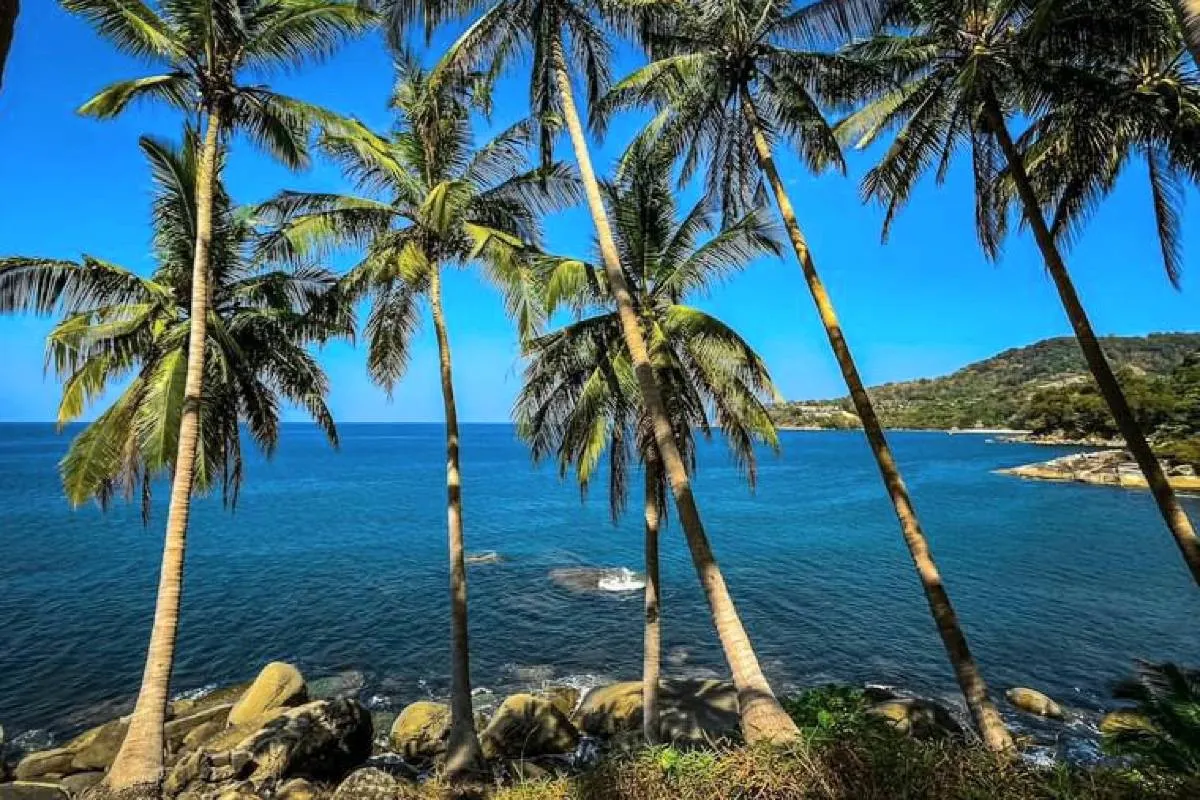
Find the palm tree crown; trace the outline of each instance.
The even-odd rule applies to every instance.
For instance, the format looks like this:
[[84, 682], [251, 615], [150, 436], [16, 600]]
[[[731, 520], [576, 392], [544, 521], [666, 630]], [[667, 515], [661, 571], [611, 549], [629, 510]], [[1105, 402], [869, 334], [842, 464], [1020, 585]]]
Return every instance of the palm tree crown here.
[[[737, 462], [745, 467], [753, 484], [756, 468], [755, 442], [778, 447], [777, 434], [764, 403], [778, 397], [764, 362], [736, 332], [709, 314], [684, 302], [761, 255], [779, 255], [777, 232], [762, 209], [756, 209], [704, 241], [717, 223], [712, 201], [705, 197], [680, 218], [667, 159], [644, 150], [625, 161], [622, 176], [604, 187], [626, 278], [637, 304], [682, 455], [694, 469], [696, 432], [710, 438], [715, 421]], [[551, 311], [563, 304], [592, 314], [528, 344], [531, 359], [515, 413], [521, 435], [530, 442], [535, 460], [555, 457], [563, 474], [572, 467], [585, 488], [607, 449], [610, 505], [615, 518], [625, 506], [630, 458], [657, 461], [652, 432], [623, 342], [616, 312], [608, 298], [603, 269], [577, 260], [561, 260], [549, 269], [547, 298]], [[665, 500], [667, 485], [660, 470], [658, 496]]]
[[[1200, 184], [1200, 75], [1191, 61], [1173, 4], [1164, 0], [1134, 0], [1119, 4], [1063, 0], [1042, 16], [1032, 38], [1053, 68], [1038, 72], [1049, 100], [1018, 141], [1038, 194], [1046, 199], [1046, 214], [1055, 237], [1066, 244], [1079, 233], [1102, 200], [1114, 190], [1118, 178], [1138, 161], [1147, 177], [1164, 270], [1177, 288], [1182, 272], [1181, 217], [1185, 182]], [[1017, 200], [1008, 175], [1000, 186], [1001, 201]]]
[[367, 325], [368, 365], [372, 378], [384, 388], [391, 388], [406, 370], [409, 340], [419, 321], [419, 298], [428, 289], [429, 271], [436, 266], [479, 264], [503, 293], [509, 311], [522, 335], [531, 335], [544, 316], [532, 257], [541, 243], [541, 215], [577, 202], [578, 186], [570, 168], [560, 163], [529, 170], [526, 154], [534, 128], [530, 122], [517, 123], [484, 145], [475, 148], [465, 88], [439, 82], [442, 77], [410, 64], [405, 66], [393, 101], [400, 118], [396, 131], [384, 137], [356, 124], [321, 137], [320, 145], [362, 192], [358, 195], [283, 192], [260, 208], [262, 215], [279, 223], [278, 231], [263, 248], [274, 257], [295, 258], [349, 246], [367, 251], [364, 258], [343, 280], [349, 294], [373, 300]]
[[[194, 248], [197, 136], [189, 131], [181, 148], [148, 136], [140, 141], [157, 186], [153, 207], [156, 268], [149, 278], [86, 255], [78, 262], [22, 257], [0, 259], [0, 311], [65, 314], [47, 338], [47, 365], [64, 384], [57, 418], [61, 427], [79, 418], [93, 401], [127, 378], [129, 382], [109, 407], [74, 439], [60, 467], [67, 498], [77, 505], [94, 498], [104, 506], [119, 492], [140, 494], [147, 514], [152, 481], [173, 470], [177, 447], [190, 323], [191, 268]], [[320, 267], [304, 264], [289, 270], [269, 270], [249, 256], [257, 234], [252, 216], [234, 207], [225, 191], [217, 191], [212, 254], [212, 303], [208, 327], [206, 399], [201, 414], [200, 456], [195, 485], [200, 492], [219, 486], [227, 500], [235, 503], [243, 472], [239, 424], [269, 456], [278, 442], [281, 406], [286, 401], [303, 408], [336, 446], [337, 433], [325, 402], [328, 380], [306, 346], [351, 333], [349, 319], [328, 296], [337, 278]]]
[[224, 129], [240, 128], [258, 145], [288, 166], [297, 167], [307, 163], [307, 133], [315, 122], [336, 120], [330, 112], [243, 80], [249, 74], [266, 74], [313, 63], [333, 53], [345, 39], [364, 30], [374, 17], [362, 4], [344, 0], [163, 0], [156, 10], [139, 0], [64, 0], [64, 7], [86, 19], [122, 52], [163, 65], [164, 73], [116, 82], [85, 103], [80, 112], [105, 119], [119, 115], [135, 100], [152, 97], [188, 113], [217, 114]]
[[813, 171], [846, 168], [833, 129], [822, 114], [821, 100], [838, 96], [841, 58], [806, 47], [827, 38], [830, 10], [826, 2], [792, 11], [790, 4], [766, 0], [705, 0], [681, 8], [671, 22], [660, 21], [648, 41], [652, 62], [619, 82], [600, 104], [595, 120], [601, 130], [614, 110], [644, 104], [656, 107], [659, 113], [643, 134], [681, 158], [680, 182], [685, 182], [704, 167], [707, 193], [717, 198], [726, 217], [736, 217], [761, 203], [761, 172], [754, 142], [752, 116], [769, 139], [786, 141]]

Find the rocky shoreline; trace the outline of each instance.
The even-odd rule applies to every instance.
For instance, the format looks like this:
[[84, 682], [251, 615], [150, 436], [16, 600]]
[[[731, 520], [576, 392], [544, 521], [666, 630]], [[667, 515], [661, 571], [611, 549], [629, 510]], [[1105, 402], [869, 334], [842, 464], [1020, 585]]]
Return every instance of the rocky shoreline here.
[[[253, 682], [219, 689], [199, 698], [173, 701], [166, 727], [168, 754], [163, 796], [183, 800], [348, 800], [399, 796], [401, 787], [437, 774], [446, 748], [450, 714], [447, 704], [423, 700], [406, 706], [398, 715], [370, 711], [359, 702], [354, 686], [329, 689], [330, 681], [306, 682], [297, 667], [278, 662], [267, 665]], [[585, 693], [565, 685], [508, 695], [490, 714], [477, 710], [477, 729], [497, 785], [575, 774], [593, 765], [607, 753], [636, 751], [643, 745], [641, 683], [632, 681], [599, 686]], [[59, 747], [25, 754], [14, 764], [0, 763], [0, 800], [75, 800], [99, 783], [114, 759], [127, 729], [127, 718], [118, 718], [82, 733]], [[736, 744], [740, 739], [737, 695], [731, 683], [709, 679], [664, 680], [661, 692], [661, 740], [684, 750]], [[935, 739], [966, 735], [952, 711], [933, 701], [874, 687], [867, 689], [870, 713], [913, 738]], [[1032, 689], [1015, 688], [1005, 694], [1010, 707], [1044, 721], [1063, 721], [1072, 715], [1048, 697]], [[1144, 723], [1127, 711], [1117, 711], [1100, 721], [1099, 730]]]
[[[1147, 483], [1139, 467], [1128, 451], [1116, 449], [1068, 455], [1042, 462], [997, 470], [997, 473], [1035, 480], [1070, 482], [1138, 489], [1147, 489]], [[1177, 491], [1192, 492], [1200, 491], [1200, 477], [1193, 466], [1173, 464], [1164, 461], [1163, 466], [1172, 487]]]

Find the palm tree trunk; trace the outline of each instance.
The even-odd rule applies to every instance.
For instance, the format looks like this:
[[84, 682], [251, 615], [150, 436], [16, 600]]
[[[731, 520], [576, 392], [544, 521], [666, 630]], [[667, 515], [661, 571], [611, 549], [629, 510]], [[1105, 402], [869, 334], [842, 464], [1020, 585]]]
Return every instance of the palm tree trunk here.
[[147, 793], [156, 795], [164, 773], [164, 730], [177, 635], [187, 533], [200, 424], [209, 306], [209, 257], [212, 234], [213, 201], [223, 120], [218, 111], [210, 111], [197, 170], [196, 207], [197, 225], [192, 279], [188, 357], [176, 460], [174, 470], [155, 613], [143, 678], [129, 729], [104, 783], [107, 789], [115, 793]]
[[1064, 261], [1042, 213], [1038, 197], [1030, 181], [1023, 159], [1008, 131], [998, 102], [993, 97], [985, 104], [988, 121], [1005, 156], [1024, 208], [1024, 214], [1029, 223], [1088, 365], [1127, 445], [1143, 474], [1161, 513], [1196, 583], [1200, 586], [1200, 542], [1191, 523], [1169, 483], [1161, 464], [1152, 451], [1104, 354], [1072, 282]]
[[969, 709], [988, 748], [999, 753], [1013, 751], [1012, 739], [988, 694], [987, 686], [973, 657], [935, 562], [879, 420], [861, 379], [829, 296], [816, 270], [812, 257], [773, 159], [771, 150], [750, 99], [746, 97], [743, 102], [762, 170], [767, 176], [794, 249], [881, 474], [940, 636]]
[[19, 11], [19, 0], [0, 0], [0, 89], [2, 89], [5, 69], [15, 31], [15, 26]]
[[447, 749], [446, 772], [452, 778], [463, 778], [482, 773], [486, 765], [475, 727], [469, 662], [467, 584], [462, 517], [461, 484], [459, 461], [459, 433], [452, 377], [451, 356], [443, 311], [440, 282], [440, 266], [435, 263], [430, 272], [429, 300], [438, 345], [447, 447], [447, 503], [450, 574], [451, 626], [451, 724]]
[[1200, 67], [1200, 0], [1174, 0], [1174, 6], [1179, 18], [1187, 48], [1196, 66]]
[[624, 275], [576, 106], [560, 38], [552, 43], [554, 76], [597, 236], [607, 279], [617, 306], [623, 336], [654, 432], [655, 441], [676, 502], [677, 512], [738, 693], [743, 733], [747, 741], [790, 741], [799, 738], [799, 730], [780, 705], [765, 678], [708, 541], [686, 471], [648, 355], [647, 347]]
[[644, 608], [645, 614], [643, 670], [643, 730], [647, 744], [654, 745], [659, 742], [659, 689], [661, 654], [659, 556], [659, 534], [660, 524], [659, 491], [661, 472], [657, 463], [651, 459], [645, 465], [644, 513], [645, 527], [645, 567], [646, 579]]

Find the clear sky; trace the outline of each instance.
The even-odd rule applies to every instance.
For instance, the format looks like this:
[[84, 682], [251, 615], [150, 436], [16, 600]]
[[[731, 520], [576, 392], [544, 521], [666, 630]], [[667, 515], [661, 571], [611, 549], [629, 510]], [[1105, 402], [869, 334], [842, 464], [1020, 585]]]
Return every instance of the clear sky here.
[[[879, 242], [880, 210], [860, 204], [857, 186], [873, 154], [852, 155], [849, 176], [811, 177], [790, 157], [780, 166], [865, 378], [871, 383], [938, 375], [1002, 350], [1071, 331], [1029, 236], [1012, 237], [1000, 265], [985, 263], [974, 240], [968, 164], [962, 160], [943, 186], [921, 185], [886, 246]], [[135, 141], [144, 132], [175, 138], [181, 128], [177, 114], [143, 104], [116, 122], [100, 122], [76, 116], [75, 109], [108, 81], [150, 73], [145, 66], [117, 53], [82, 23], [47, 0], [23, 4], [0, 105], [0, 254], [76, 258], [83, 251], [145, 273], [153, 269], [148, 222], [150, 181]], [[1095, 219], [1069, 259], [1078, 287], [1099, 333], [1129, 335], [1175, 330], [1200, 331], [1200, 241], [1189, 238], [1183, 292], [1171, 290], [1156, 259], [1153, 221], [1143, 176], [1130, 174]], [[841, 395], [844, 388], [794, 259], [757, 262], [700, 303], [742, 332], [766, 359], [785, 396], [795, 399]], [[461, 418], [467, 421], [506, 421], [521, 378], [516, 339], [495, 292], [470, 271], [449, 275], [445, 288]], [[339, 421], [434, 421], [442, 416], [433, 339], [427, 325], [416, 343], [409, 374], [390, 402], [364, 375], [365, 351], [344, 343], [329, 346], [320, 354], [334, 384], [330, 403]], [[272, 82], [278, 88], [359, 118], [381, 130], [390, 124], [386, 103], [393, 77], [390, 58], [377, 35], [345, 47], [331, 62]], [[43, 343], [49, 319], [0, 317], [0, 420], [49, 420], [55, 415], [59, 388], [43, 374]], [[284, 187], [329, 191], [344, 187], [335, 169], [320, 163], [304, 174], [291, 174], [241, 141], [235, 141], [225, 176], [235, 200], [257, 203]], [[549, 245], [556, 253], [591, 255], [591, 222], [578, 209], [547, 220]], [[526, 112], [525, 75], [519, 73], [497, 87], [494, 125], [508, 124]], [[598, 169], [606, 169], [632, 136], [636, 120], [619, 122], [593, 152]], [[1183, 229], [1193, 235], [1200, 227], [1193, 191]], [[639, 63], [625, 52], [613, 68], [619, 77]], [[449, 38], [445, 32], [434, 39], [432, 53]]]

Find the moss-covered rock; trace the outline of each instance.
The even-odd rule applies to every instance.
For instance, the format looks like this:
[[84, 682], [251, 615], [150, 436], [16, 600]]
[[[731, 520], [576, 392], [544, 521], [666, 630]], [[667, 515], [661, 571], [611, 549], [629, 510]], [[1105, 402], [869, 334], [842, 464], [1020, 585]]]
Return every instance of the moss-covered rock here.
[[583, 699], [572, 718], [580, 730], [589, 735], [605, 737], [641, 729], [643, 717], [642, 685], [640, 681], [626, 681], [592, 689]]
[[1154, 733], [1157, 729], [1148, 716], [1133, 710], [1117, 710], [1105, 714], [1099, 724], [1099, 729], [1102, 734], [1113, 735], [1122, 733], [1137, 732]]
[[15, 775], [18, 781], [33, 781], [49, 777], [60, 777], [80, 771], [72, 768], [75, 756], [74, 752], [66, 748], [55, 749], [37, 752], [26, 755], [16, 766]]
[[1062, 719], [1064, 715], [1060, 706], [1045, 694], [1029, 688], [1016, 687], [1008, 690], [1005, 695], [1008, 702], [1018, 709], [1034, 715], [1058, 719]]
[[938, 739], [962, 734], [962, 729], [947, 709], [932, 701], [915, 698], [896, 698], [878, 703], [871, 707], [869, 713], [882, 719], [891, 725], [897, 732], [920, 739]]
[[581, 693], [577, 688], [570, 686], [551, 686], [538, 693], [548, 700], [563, 713], [570, 716], [578, 705]]
[[265, 667], [229, 712], [228, 723], [232, 726], [240, 725], [256, 719], [265, 713], [274, 709], [297, 706], [305, 702], [307, 698], [306, 686], [302, 675], [296, 667], [282, 662], [272, 662]]
[[393, 750], [408, 759], [418, 762], [428, 761], [436, 758], [445, 752], [450, 722], [450, 709], [446, 704], [423, 701], [419, 701], [406, 707], [394, 721], [389, 734], [389, 743]]
[[502, 703], [480, 737], [484, 753], [489, 759], [499, 757], [517, 758], [571, 752], [578, 744], [579, 732], [566, 715], [547, 699], [530, 694], [517, 694], [509, 697]]
[[401, 790], [401, 783], [395, 776], [383, 770], [371, 767], [364, 767], [354, 771], [341, 782], [333, 794], [332, 800], [396, 800]]
[[0, 800], [70, 800], [66, 790], [54, 783], [30, 781], [17, 781], [13, 782], [0, 784]]

